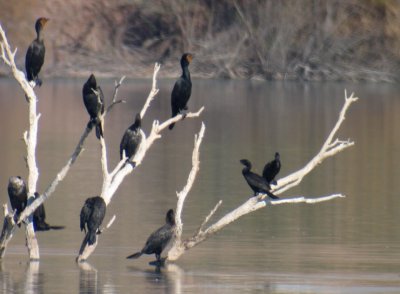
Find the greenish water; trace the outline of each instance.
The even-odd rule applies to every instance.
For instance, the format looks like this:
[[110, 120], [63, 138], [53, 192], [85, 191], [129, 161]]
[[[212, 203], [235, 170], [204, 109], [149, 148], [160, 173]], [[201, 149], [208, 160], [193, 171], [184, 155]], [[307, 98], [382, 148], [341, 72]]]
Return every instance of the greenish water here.
[[[84, 151], [56, 192], [46, 203], [47, 219], [50, 224], [67, 226], [64, 231], [38, 232], [41, 260], [38, 264], [28, 264], [23, 230], [17, 231], [1, 264], [0, 287], [4, 293], [161, 293], [398, 293], [400, 289], [399, 185], [400, 142], [397, 127], [400, 123], [400, 105], [399, 86], [388, 84], [363, 84], [323, 83], [316, 84], [195, 80], [189, 108], [194, 111], [204, 105], [206, 109], [201, 118], [185, 120], [177, 124], [172, 132], [167, 130], [148, 153], [142, 165], [126, 178], [108, 207], [106, 222], [116, 213], [114, 225], [101, 236], [100, 243], [86, 265], [80, 266], [74, 262], [84, 234], [79, 231], [79, 213], [85, 198], [100, 194], [102, 181], [99, 144], [92, 133], [87, 141]], [[298, 204], [269, 207], [244, 217], [207, 241], [189, 251], [175, 264], [157, 273], [148, 264], [154, 257], [146, 256], [138, 260], [125, 260], [126, 256], [141, 248], [149, 234], [163, 223], [165, 212], [176, 205], [176, 192], [184, 186], [190, 168], [194, 134], [200, 130], [201, 120], [206, 124], [206, 133], [201, 149], [201, 166], [196, 182], [186, 201], [183, 217], [185, 236], [190, 236], [210, 210], [222, 198], [223, 204], [217, 213], [215, 219], [241, 204], [251, 193], [241, 174], [240, 158], [249, 158], [258, 172], [277, 150], [281, 153], [282, 163], [281, 177], [302, 167], [318, 151], [335, 122], [343, 104], [345, 88], [356, 93], [360, 100], [351, 106], [343, 126], [338, 134], [341, 139], [351, 138], [357, 144], [320, 165], [296, 187], [280, 197], [302, 196], [315, 197], [340, 192], [347, 198], [313, 205]], [[81, 96], [82, 80], [66, 81], [55, 80], [46, 82], [37, 92], [39, 97], [40, 129], [37, 153], [40, 176], [38, 188], [41, 193], [65, 163], [79, 139], [88, 120]], [[0, 187], [2, 203], [8, 202], [6, 187], [10, 175], [27, 175], [23, 157], [25, 153], [22, 135], [27, 126], [27, 104], [14, 80], [0, 80], [0, 163]], [[125, 81], [118, 96], [127, 100], [126, 104], [116, 106], [107, 118], [105, 130], [110, 167], [118, 162], [120, 139], [147, 97], [151, 81]], [[170, 116], [170, 92], [174, 81], [160, 81], [160, 92], [143, 121], [144, 132], [148, 133], [154, 119], [164, 120]], [[99, 81], [109, 100], [113, 89], [113, 81]]]

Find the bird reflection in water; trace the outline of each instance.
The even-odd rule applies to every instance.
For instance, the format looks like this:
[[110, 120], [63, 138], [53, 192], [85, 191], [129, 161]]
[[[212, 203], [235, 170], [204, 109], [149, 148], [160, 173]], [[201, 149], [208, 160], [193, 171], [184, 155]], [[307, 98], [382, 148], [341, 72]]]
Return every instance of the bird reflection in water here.
[[44, 286], [45, 276], [43, 273], [39, 273], [39, 262], [37, 261], [27, 262], [25, 272], [22, 276], [19, 274], [16, 275], [14, 270], [6, 270], [4, 263], [1, 263], [0, 277], [2, 293], [20, 293], [39, 294], [44, 293], [43, 284]]
[[98, 273], [97, 269], [90, 265], [89, 263], [85, 262], [81, 262], [79, 263], [78, 263], [80, 271], [79, 278], [79, 293], [88, 293], [86, 294], [98, 293]]
[[150, 269], [143, 271], [138, 267], [130, 266], [128, 268], [131, 273], [135, 275], [144, 276], [146, 282], [152, 286], [151, 289], [155, 286], [160, 289], [165, 290], [159, 293], [173, 293], [175, 294], [182, 293], [182, 283], [184, 272], [180, 267], [174, 264], [164, 264], [160, 266], [159, 263], [154, 262], [154, 269]]

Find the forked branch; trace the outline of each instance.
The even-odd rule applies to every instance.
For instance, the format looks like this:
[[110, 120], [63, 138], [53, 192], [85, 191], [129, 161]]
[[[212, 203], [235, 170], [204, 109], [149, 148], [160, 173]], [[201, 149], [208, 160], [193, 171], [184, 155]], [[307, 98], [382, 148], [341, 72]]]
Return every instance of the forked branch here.
[[[181, 211], [188, 192], [189, 190], [185, 189], [178, 194], [178, 200], [176, 218], [177, 229], [176, 230], [176, 237], [173, 245], [168, 253], [167, 258], [170, 261], [175, 261], [188, 250], [204, 241], [244, 215], [265, 207], [268, 205], [275, 205], [293, 203], [300, 203], [313, 204], [321, 202], [346, 197], [341, 194], [336, 194], [314, 198], [299, 197], [287, 198], [272, 200], [264, 194], [249, 198], [240, 206], [225, 215], [213, 224], [205, 228], [205, 226], [220, 206], [222, 202], [220, 200], [214, 208], [205, 219], [191, 237], [185, 240], [181, 238], [183, 228], [181, 218]], [[345, 141], [337, 139], [332, 141], [345, 118], [345, 115], [350, 105], [358, 99], [352, 94], [349, 98], [345, 92], [345, 102], [340, 113], [338, 120], [317, 155], [307, 164], [301, 169], [283, 178], [278, 180], [277, 184], [274, 189], [274, 194], [278, 195], [299, 184], [304, 177], [324, 160], [355, 144], [349, 140]], [[192, 172], [198, 170], [199, 161], [198, 156], [199, 148], [195, 146], [192, 157], [198, 159], [192, 161]], [[194, 179], [190, 176], [186, 187], [190, 188]]]
[[[145, 133], [141, 129], [142, 139], [137, 152], [130, 161], [135, 162], [135, 166], [126, 162], [126, 157], [122, 158], [110, 173], [109, 170], [107, 156], [107, 146], [105, 141], [102, 137], [100, 140], [101, 148], [101, 157], [103, 177], [103, 183], [101, 195], [107, 206], [126, 176], [133, 172], [134, 169], [140, 166], [147, 152], [151, 147], [155, 140], [161, 138], [161, 132], [171, 124], [183, 119], [183, 115], [178, 115], [160, 124], [157, 120], [153, 122], [152, 128], [149, 136], [147, 138]], [[140, 113], [142, 119], [143, 119], [152, 101], [160, 90], [157, 87], [157, 75], [160, 69], [160, 65], [156, 63], [154, 69], [152, 84], [152, 87], [148, 96]], [[89, 246], [83, 239], [77, 260], [79, 262], [85, 261], [94, 251], [98, 243], [98, 238], [96, 238], [96, 243]], [[186, 114], [185, 118], [191, 118], [200, 116], [205, 107], [203, 107], [195, 113], [190, 113]]]

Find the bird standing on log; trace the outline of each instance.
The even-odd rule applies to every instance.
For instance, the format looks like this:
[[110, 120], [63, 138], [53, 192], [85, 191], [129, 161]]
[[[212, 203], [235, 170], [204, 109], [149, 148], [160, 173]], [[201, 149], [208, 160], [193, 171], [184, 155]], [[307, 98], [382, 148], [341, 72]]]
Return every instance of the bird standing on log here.
[[277, 185], [277, 181], [275, 179], [281, 168], [280, 154], [277, 152], [276, 151], [274, 160], [271, 161], [267, 163], [264, 167], [263, 172], [263, 176], [267, 181], [270, 184]]
[[35, 26], [36, 34], [37, 34], [36, 39], [33, 40], [28, 49], [26, 55], [25, 61], [26, 75], [29, 82], [33, 81], [39, 86], [41, 86], [42, 82], [38, 75], [44, 63], [45, 55], [45, 48], [43, 39], [41, 34], [44, 27], [49, 20], [49, 19], [42, 17], [36, 20]]
[[95, 76], [92, 73], [89, 78], [83, 86], [82, 92], [84, 104], [90, 116], [90, 124], [94, 124], [96, 127], [96, 136], [99, 140], [101, 135], [103, 138], [103, 127], [101, 121], [101, 116], [104, 112], [104, 96], [100, 86], [98, 86]]
[[268, 195], [270, 198], [274, 199], [278, 199], [280, 198], [274, 195], [274, 194], [270, 192], [270, 186], [268, 182], [261, 176], [253, 172], [251, 172], [251, 168], [252, 166], [250, 161], [246, 159], [243, 159], [239, 161], [245, 166], [242, 171], [242, 173], [248, 184], [254, 192], [254, 196], [255, 196], [259, 193], [263, 193]]
[[[135, 117], [135, 121], [125, 132], [120, 143], [120, 159], [122, 160], [123, 156], [123, 152], [125, 151], [125, 155], [128, 159], [128, 161], [134, 156], [139, 148], [140, 144], [142, 140], [141, 127], [141, 117], [139, 112]], [[135, 165], [134, 161], [132, 164]]]
[[100, 234], [100, 227], [102, 223], [105, 216], [106, 210], [106, 204], [103, 198], [99, 196], [87, 198], [81, 210], [80, 215], [80, 227], [81, 231], [85, 231], [87, 244], [92, 245], [96, 242], [96, 234]]
[[[182, 70], [182, 74], [180, 78], [176, 82], [173, 88], [171, 95], [171, 99], [172, 117], [173, 117], [179, 114], [184, 110], [187, 110], [187, 103], [191, 95], [192, 84], [189, 69], [189, 65], [193, 59], [193, 55], [189, 53], [184, 53], [181, 58], [180, 62]], [[173, 122], [169, 127], [170, 130], [172, 130], [174, 126]]]
[[171, 240], [174, 235], [175, 223], [175, 217], [173, 209], [169, 209], [166, 215], [166, 223], [161, 227], [152, 233], [148, 238], [142, 250], [127, 257], [127, 259], [134, 259], [138, 258], [143, 254], [155, 254], [158, 263], [162, 263], [161, 254], [167, 246]]

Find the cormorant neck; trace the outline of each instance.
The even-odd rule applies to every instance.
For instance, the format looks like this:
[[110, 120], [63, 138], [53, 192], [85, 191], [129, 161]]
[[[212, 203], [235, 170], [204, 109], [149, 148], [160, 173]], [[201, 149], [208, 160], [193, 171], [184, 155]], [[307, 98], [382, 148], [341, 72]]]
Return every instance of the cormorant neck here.
[[182, 67], [182, 77], [187, 80], [191, 80], [189, 69], [189, 65], [187, 64], [183, 64]]
[[37, 35], [36, 40], [39, 41], [41, 41], [42, 40], [41, 29], [39, 29], [36, 31]]

